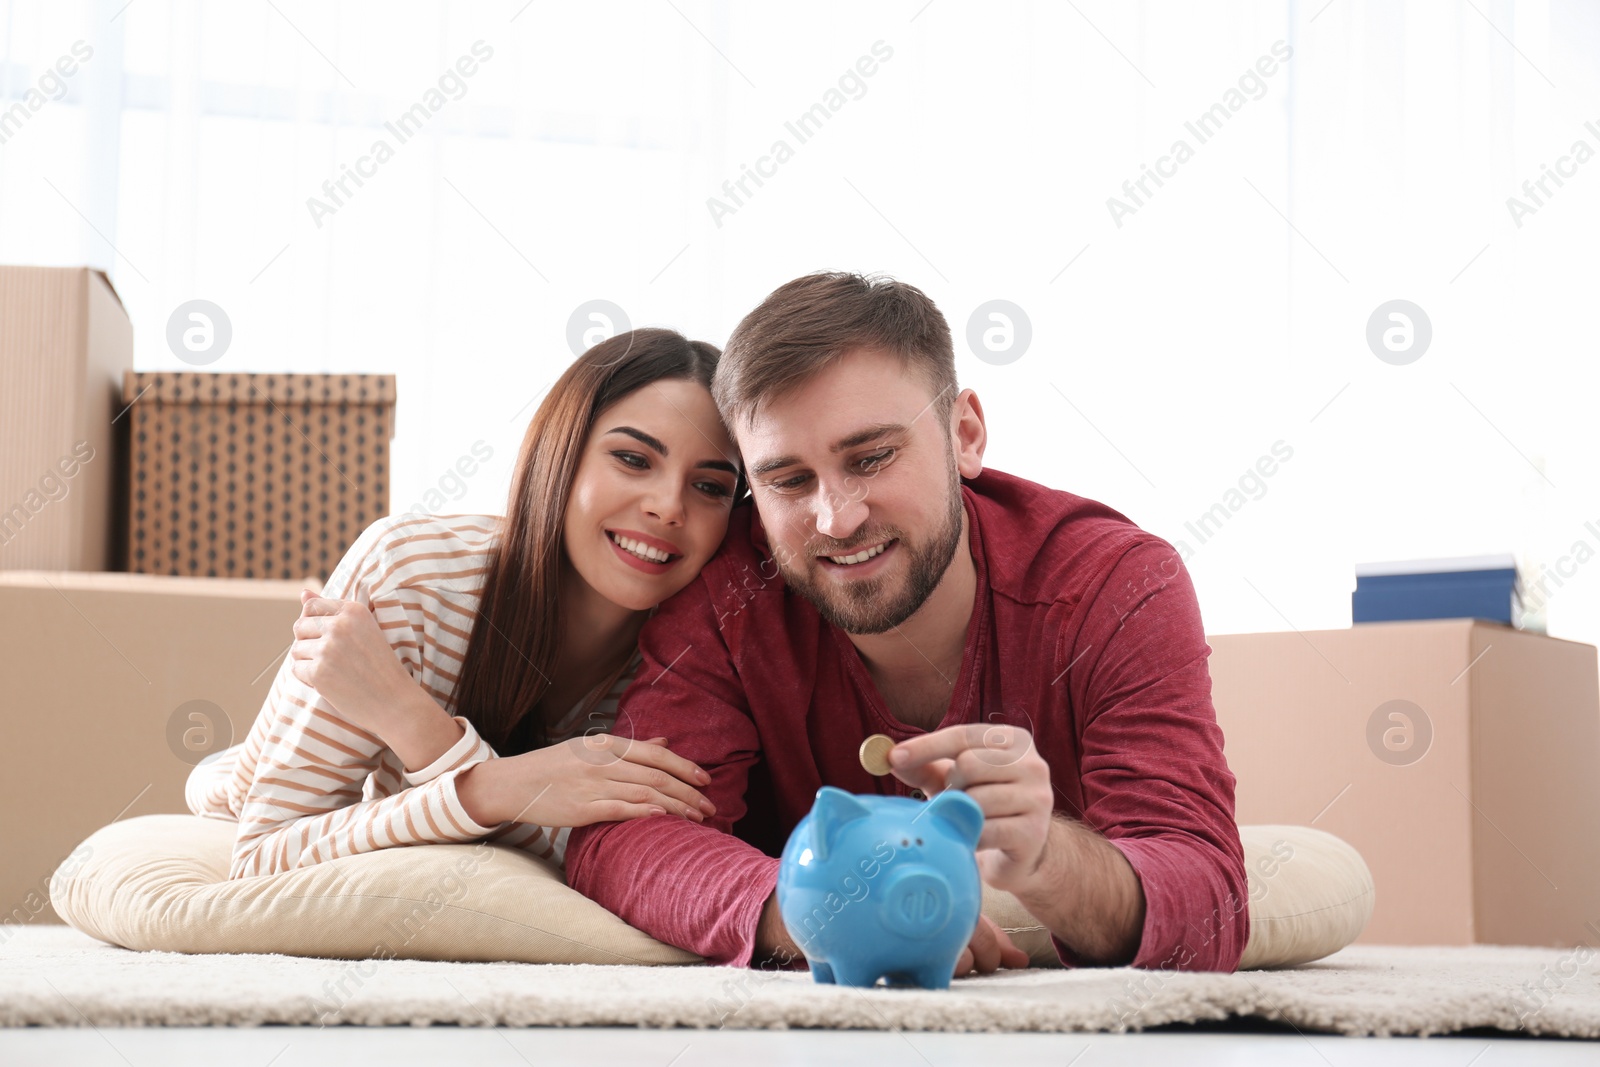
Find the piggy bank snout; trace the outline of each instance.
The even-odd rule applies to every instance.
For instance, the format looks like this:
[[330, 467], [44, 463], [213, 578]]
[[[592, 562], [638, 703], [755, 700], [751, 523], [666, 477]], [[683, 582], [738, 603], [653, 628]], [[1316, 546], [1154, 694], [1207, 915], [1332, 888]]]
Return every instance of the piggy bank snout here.
[[895, 871], [886, 883], [881, 915], [885, 925], [896, 932], [910, 938], [923, 939], [935, 935], [949, 923], [953, 912], [953, 895], [948, 879], [935, 868], [918, 864]]

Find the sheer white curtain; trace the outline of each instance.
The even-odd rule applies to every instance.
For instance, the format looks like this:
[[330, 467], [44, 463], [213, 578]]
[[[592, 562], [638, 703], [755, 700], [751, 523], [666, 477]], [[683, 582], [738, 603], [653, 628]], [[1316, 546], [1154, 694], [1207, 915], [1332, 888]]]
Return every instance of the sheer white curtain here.
[[[1571, 573], [1547, 600], [1552, 633], [1600, 642], [1600, 582], [1572, 551], [1584, 536], [1600, 553], [1600, 497], [1592, 437], [1594, 244], [1600, 165], [1561, 163], [1581, 138], [1600, 150], [1600, 15], [1579, 0], [1281, 3], [824, 3], [789, 6], [657, 0], [605, 5], [213, 3], [50, 4], [0, 0], [8, 110], [80, 39], [94, 54], [0, 144], [0, 261], [98, 264], [110, 270], [134, 318], [140, 367], [184, 367], [165, 344], [166, 316], [191, 297], [216, 301], [233, 319], [235, 342], [218, 369], [391, 371], [401, 376], [394, 509], [444, 484], [452, 510], [499, 509], [531, 404], [570, 358], [568, 320], [587, 301], [609, 300], [635, 325], [666, 324], [715, 342], [774, 285], [813, 268], [885, 270], [925, 288], [951, 319], [963, 378], [986, 404], [993, 465], [1104, 501], [1186, 549], [1211, 632], [1344, 626], [1356, 560], [1510, 551]], [[1385, 363], [1367, 345], [1368, 318], [1397, 298], [1424, 309], [1433, 339], [1415, 363]], [[1029, 347], [1011, 363], [968, 347], [969, 320], [994, 299], [1026, 313]], [[1547, 166], [1571, 172], [1518, 227], [1505, 202]], [[450, 470], [481, 439], [495, 457], [460, 488]], [[386, 127], [423, 107], [404, 140]]]

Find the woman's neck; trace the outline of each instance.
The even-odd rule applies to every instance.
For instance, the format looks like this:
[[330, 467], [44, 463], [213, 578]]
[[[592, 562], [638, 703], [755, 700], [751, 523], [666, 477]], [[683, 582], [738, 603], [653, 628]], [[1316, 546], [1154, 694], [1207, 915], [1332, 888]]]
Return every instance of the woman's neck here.
[[563, 566], [559, 617], [560, 637], [553, 688], [564, 689], [559, 683], [564, 677], [581, 683], [572, 687], [584, 693], [601, 681], [631, 655], [649, 612], [632, 610], [616, 604], [595, 591], [570, 565]]

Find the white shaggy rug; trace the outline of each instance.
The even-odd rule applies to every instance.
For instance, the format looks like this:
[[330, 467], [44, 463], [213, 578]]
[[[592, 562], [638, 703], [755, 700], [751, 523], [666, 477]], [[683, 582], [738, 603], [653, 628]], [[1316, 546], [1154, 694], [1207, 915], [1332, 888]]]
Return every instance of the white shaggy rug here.
[[957, 980], [948, 991], [849, 989], [815, 984], [807, 973], [722, 968], [323, 960], [273, 955], [190, 955], [122, 950], [62, 926], [4, 926], [0, 928], [0, 1026], [255, 1026], [265, 1024], [331, 1025], [604, 1026], [986, 1031], [1118, 1031], [1239, 1016], [1289, 1024], [1304, 1032], [1425, 1036], [1484, 1026], [1531, 1035], [1600, 1038], [1600, 955], [1593, 951], [1504, 947], [1436, 948], [1353, 946], [1316, 963], [1288, 970], [1214, 974], [1107, 969], [1007, 971]]

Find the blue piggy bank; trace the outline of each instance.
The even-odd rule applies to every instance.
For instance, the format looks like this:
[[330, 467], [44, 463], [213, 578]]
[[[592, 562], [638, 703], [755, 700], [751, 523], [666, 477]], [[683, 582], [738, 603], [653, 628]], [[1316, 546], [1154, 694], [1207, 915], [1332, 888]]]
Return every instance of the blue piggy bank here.
[[960, 790], [946, 790], [925, 803], [906, 798], [852, 794], [829, 785], [818, 790], [811, 812], [797, 824], [783, 851], [775, 894], [787, 932], [804, 953], [816, 983], [871, 987], [880, 979], [930, 989], [947, 989], [955, 966], [977, 926], [981, 904], [981, 883], [974, 851], [985, 820], [979, 804]]

